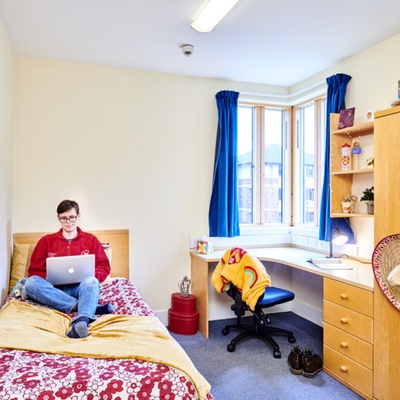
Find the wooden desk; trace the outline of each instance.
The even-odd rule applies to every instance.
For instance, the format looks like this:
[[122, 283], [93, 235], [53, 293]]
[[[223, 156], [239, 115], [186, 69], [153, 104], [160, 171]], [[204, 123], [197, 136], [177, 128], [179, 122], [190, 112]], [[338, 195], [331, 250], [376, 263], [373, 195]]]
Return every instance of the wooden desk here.
[[[321, 257], [320, 253], [292, 247], [258, 248], [249, 249], [250, 253], [262, 261], [279, 263], [314, 274], [324, 277], [328, 277], [373, 292], [374, 280], [372, 269], [370, 264], [363, 264], [354, 260], [343, 259], [344, 262], [352, 266], [353, 270], [323, 270], [306, 261], [313, 257]], [[191, 266], [192, 294], [196, 296], [197, 300], [197, 307], [199, 314], [199, 330], [207, 339], [209, 335], [209, 315], [208, 311], [209, 305], [208, 281], [209, 265], [218, 262], [226, 250], [218, 250], [211, 254], [207, 255], [198, 254], [197, 252], [191, 252]]]

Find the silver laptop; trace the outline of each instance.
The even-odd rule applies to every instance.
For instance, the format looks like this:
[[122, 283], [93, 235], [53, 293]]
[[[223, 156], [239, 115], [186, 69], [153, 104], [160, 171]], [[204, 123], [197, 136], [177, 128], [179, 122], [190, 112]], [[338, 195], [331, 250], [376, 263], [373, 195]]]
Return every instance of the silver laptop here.
[[47, 280], [54, 285], [59, 285], [80, 283], [84, 279], [91, 276], [94, 276], [95, 268], [95, 254], [90, 254], [88, 255], [67, 256], [57, 257], [50, 257], [46, 259]]

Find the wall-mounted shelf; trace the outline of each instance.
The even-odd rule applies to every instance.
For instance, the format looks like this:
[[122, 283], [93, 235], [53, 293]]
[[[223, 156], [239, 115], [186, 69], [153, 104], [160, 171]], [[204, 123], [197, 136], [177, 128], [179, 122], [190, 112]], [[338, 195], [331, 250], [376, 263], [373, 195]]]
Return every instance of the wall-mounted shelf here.
[[372, 174], [374, 173], [374, 169], [373, 168], [369, 168], [367, 169], [356, 170], [342, 171], [331, 171], [331, 175], [353, 175], [368, 174]]
[[374, 216], [375, 215], [364, 213], [351, 213], [353, 214], [345, 213], [331, 213], [331, 218], [347, 218], [352, 217], [352, 218], [356, 217], [373, 218]]
[[374, 131], [374, 123], [370, 122], [364, 123], [347, 128], [341, 129], [337, 129], [339, 121], [339, 114], [331, 114], [330, 118], [331, 136], [330, 162], [331, 174], [331, 207], [330, 214], [332, 218], [367, 217], [371, 218], [373, 215], [365, 213], [343, 213], [341, 201], [342, 202], [345, 195], [353, 195], [353, 177], [372, 175], [366, 178], [370, 184], [369, 186], [373, 186], [373, 179], [374, 169], [370, 168], [358, 169], [346, 171], [342, 171], [341, 158], [341, 154], [342, 146], [346, 143], [352, 145], [353, 140], [364, 136], [373, 135]]
[[[356, 125], [351, 127], [340, 129], [331, 130], [331, 135], [344, 135], [353, 138], [361, 136], [368, 135], [372, 134], [374, 130], [374, 122], [372, 121]], [[331, 114], [331, 116], [336, 116], [333, 118], [339, 122], [339, 114]], [[332, 118], [331, 120], [331, 129], [332, 127]], [[338, 126], [338, 123], [333, 126]]]

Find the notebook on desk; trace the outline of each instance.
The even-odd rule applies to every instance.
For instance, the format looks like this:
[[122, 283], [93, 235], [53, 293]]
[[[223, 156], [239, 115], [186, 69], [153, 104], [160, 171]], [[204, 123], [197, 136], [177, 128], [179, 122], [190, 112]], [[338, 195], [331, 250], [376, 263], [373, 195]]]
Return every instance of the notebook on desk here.
[[50, 257], [46, 259], [47, 280], [54, 285], [59, 285], [79, 283], [84, 279], [91, 276], [94, 276], [95, 268], [95, 254], [90, 254], [88, 255], [65, 256], [59, 257]]
[[343, 263], [341, 259], [337, 258], [315, 258], [313, 259], [307, 260], [319, 268], [325, 270], [351, 270], [353, 269], [350, 265]]

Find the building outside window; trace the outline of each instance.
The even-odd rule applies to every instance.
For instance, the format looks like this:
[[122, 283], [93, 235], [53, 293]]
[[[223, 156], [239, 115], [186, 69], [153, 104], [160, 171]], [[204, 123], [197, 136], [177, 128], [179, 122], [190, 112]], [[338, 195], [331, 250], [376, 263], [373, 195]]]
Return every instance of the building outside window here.
[[[270, 225], [301, 225], [314, 227], [318, 226], [319, 211], [318, 206], [321, 191], [324, 149], [324, 140], [325, 102], [323, 98], [294, 107], [271, 107], [262, 105], [240, 104], [238, 112], [238, 168], [239, 190], [239, 213], [241, 225], [265, 226]], [[290, 124], [292, 114], [294, 123]]]
[[287, 161], [288, 157], [287, 146], [287, 125], [288, 111], [284, 108], [269, 108], [262, 106], [240, 105], [238, 115], [238, 131], [239, 135], [238, 146], [239, 209], [241, 224], [249, 224], [258, 225], [284, 223], [286, 212], [284, 198], [288, 189], [285, 184], [286, 178], [289, 174]]

